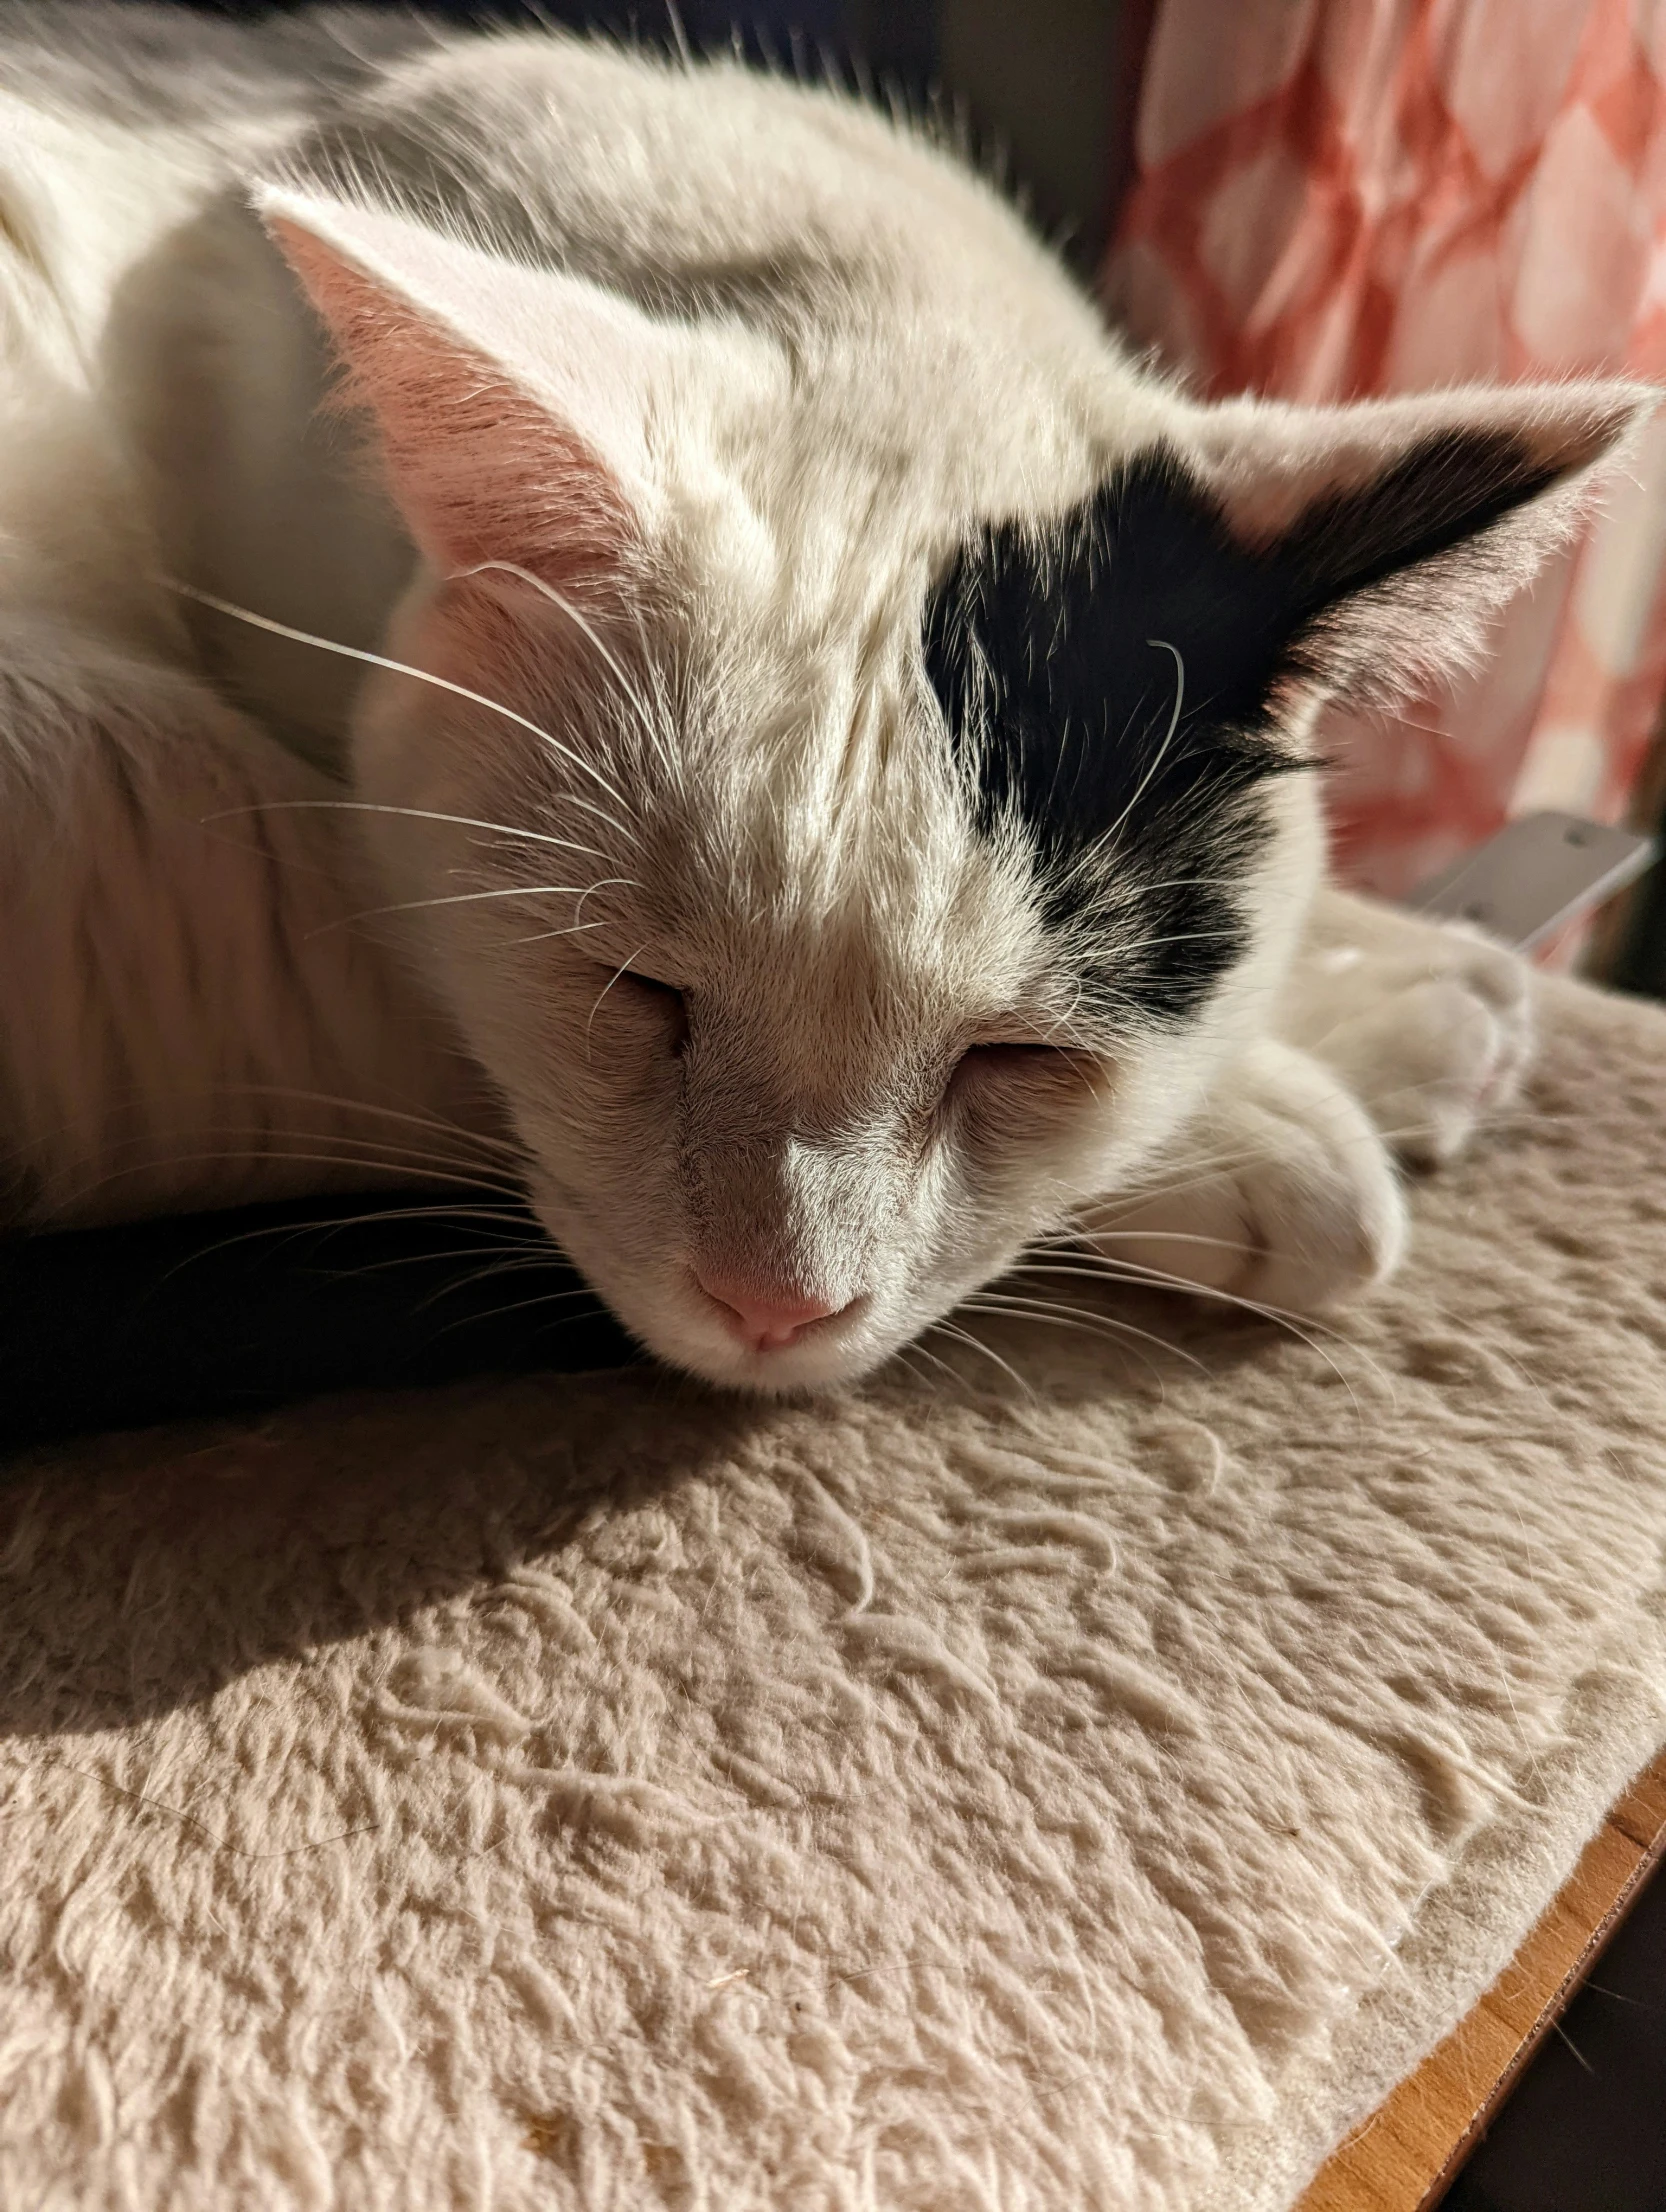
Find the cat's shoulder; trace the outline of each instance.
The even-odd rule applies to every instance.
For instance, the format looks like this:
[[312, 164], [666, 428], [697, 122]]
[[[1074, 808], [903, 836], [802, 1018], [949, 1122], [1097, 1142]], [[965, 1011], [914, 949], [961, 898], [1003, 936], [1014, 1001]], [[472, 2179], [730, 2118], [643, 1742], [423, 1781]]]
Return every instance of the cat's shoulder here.
[[217, 131], [295, 116], [371, 80], [393, 61], [436, 44], [438, 27], [417, 13], [350, 6], [318, 8], [246, 22], [146, 0], [0, 0], [0, 84], [14, 109], [90, 126]]

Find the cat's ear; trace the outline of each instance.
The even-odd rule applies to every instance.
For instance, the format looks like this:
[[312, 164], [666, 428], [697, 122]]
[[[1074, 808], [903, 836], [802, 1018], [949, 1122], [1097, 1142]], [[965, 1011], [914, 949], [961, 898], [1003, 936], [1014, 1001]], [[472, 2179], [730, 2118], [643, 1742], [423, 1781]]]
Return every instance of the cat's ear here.
[[688, 336], [577, 277], [521, 266], [379, 210], [268, 187], [257, 196], [258, 211], [315, 307], [349, 379], [349, 395], [374, 417], [392, 493], [420, 547], [442, 574], [507, 561], [564, 586], [614, 578], [633, 564], [652, 516], [656, 489], [647, 429], [656, 400], [690, 368]]
[[1241, 400], [1195, 412], [1187, 475], [1218, 503], [1236, 547], [1249, 551], [1285, 642], [1281, 675], [1335, 693], [1386, 699], [1470, 663], [1483, 647], [1489, 619], [1581, 522], [1611, 467], [1662, 396], [1648, 386], [1589, 382], [1555, 386], [1478, 388], [1330, 409]]

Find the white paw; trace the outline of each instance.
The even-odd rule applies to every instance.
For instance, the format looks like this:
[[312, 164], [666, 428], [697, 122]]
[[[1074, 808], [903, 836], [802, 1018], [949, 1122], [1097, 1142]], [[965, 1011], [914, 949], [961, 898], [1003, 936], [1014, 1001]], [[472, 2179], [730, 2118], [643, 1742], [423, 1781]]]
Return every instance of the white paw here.
[[1517, 956], [1476, 934], [1396, 918], [1391, 929], [1372, 929], [1373, 943], [1330, 942], [1306, 955], [1292, 987], [1281, 1032], [1332, 1069], [1359, 1099], [1396, 1155], [1412, 1165], [1433, 1166], [1456, 1157], [1482, 1122], [1510, 1107], [1531, 1059], [1534, 1030], [1531, 972]]
[[1300, 1053], [1270, 1042], [1255, 1047], [1225, 1081], [1217, 1099], [1187, 1133], [1185, 1144], [1156, 1168], [1144, 1193], [1095, 1208], [1084, 1229], [1106, 1259], [1192, 1286], [1294, 1313], [1315, 1313], [1380, 1281], [1393, 1271], [1405, 1245], [1406, 1211], [1391, 1159], [1367, 1116], [1326, 1070]]

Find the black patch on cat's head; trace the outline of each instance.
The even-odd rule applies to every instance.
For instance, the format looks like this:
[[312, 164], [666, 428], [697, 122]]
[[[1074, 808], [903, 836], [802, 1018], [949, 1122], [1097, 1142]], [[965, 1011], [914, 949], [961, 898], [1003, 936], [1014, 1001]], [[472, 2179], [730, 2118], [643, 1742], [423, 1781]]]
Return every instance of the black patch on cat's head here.
[[1432, 435], [1367, 486], [1317, 498], [1270, 544], [1250, 545], [1232, 531], [1221, 504], [1163, 448], [1137, 457], [1076, 508], [1041, 528], [1027, 521], [989, 525], [959, 551], [927, 602], [923, 652], [980, 833], [1028, 848], [1044, 925], [1070, 941], [1080, 981], [1096, 1010], [1178, 1022], [1199, 1007], [1248, 945], [1238, 888], [1269, 832], [1266, 780], [1304, 765], [1279, 737], [1278, 704], [1290, 684], [1324, 677], [1337, 658], [1339, 606], [1479, 532], [1555, 478], [1515, 436], [1493, 433]]

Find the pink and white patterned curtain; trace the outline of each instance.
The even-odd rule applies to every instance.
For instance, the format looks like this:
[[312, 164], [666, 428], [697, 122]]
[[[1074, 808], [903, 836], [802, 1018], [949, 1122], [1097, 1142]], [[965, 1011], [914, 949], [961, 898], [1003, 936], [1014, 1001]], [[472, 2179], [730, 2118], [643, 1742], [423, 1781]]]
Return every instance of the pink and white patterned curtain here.
[[[1625, 372], [1666, 381], [1666, 0], [1158, 0], [1139, 98], [1132, 179], [1106, 269], [1106, 290], [1122, 322], [1211, 396], [1247, 390], [1329, 402], [1453, 383]], [[1619, 484], [1583, 542], [1507, 612], [1486, 671], [1386, 722], [1336, 717], [1323, 742], [1335, 760], [1332, 813], [1338, 864], [1355, 882], [1395, 896], [1520, 812], [1546, 805], [1622, 820], [1651, 740], [1666, 676], [1666, 418], [1655, 418], [1633, 477]]]

